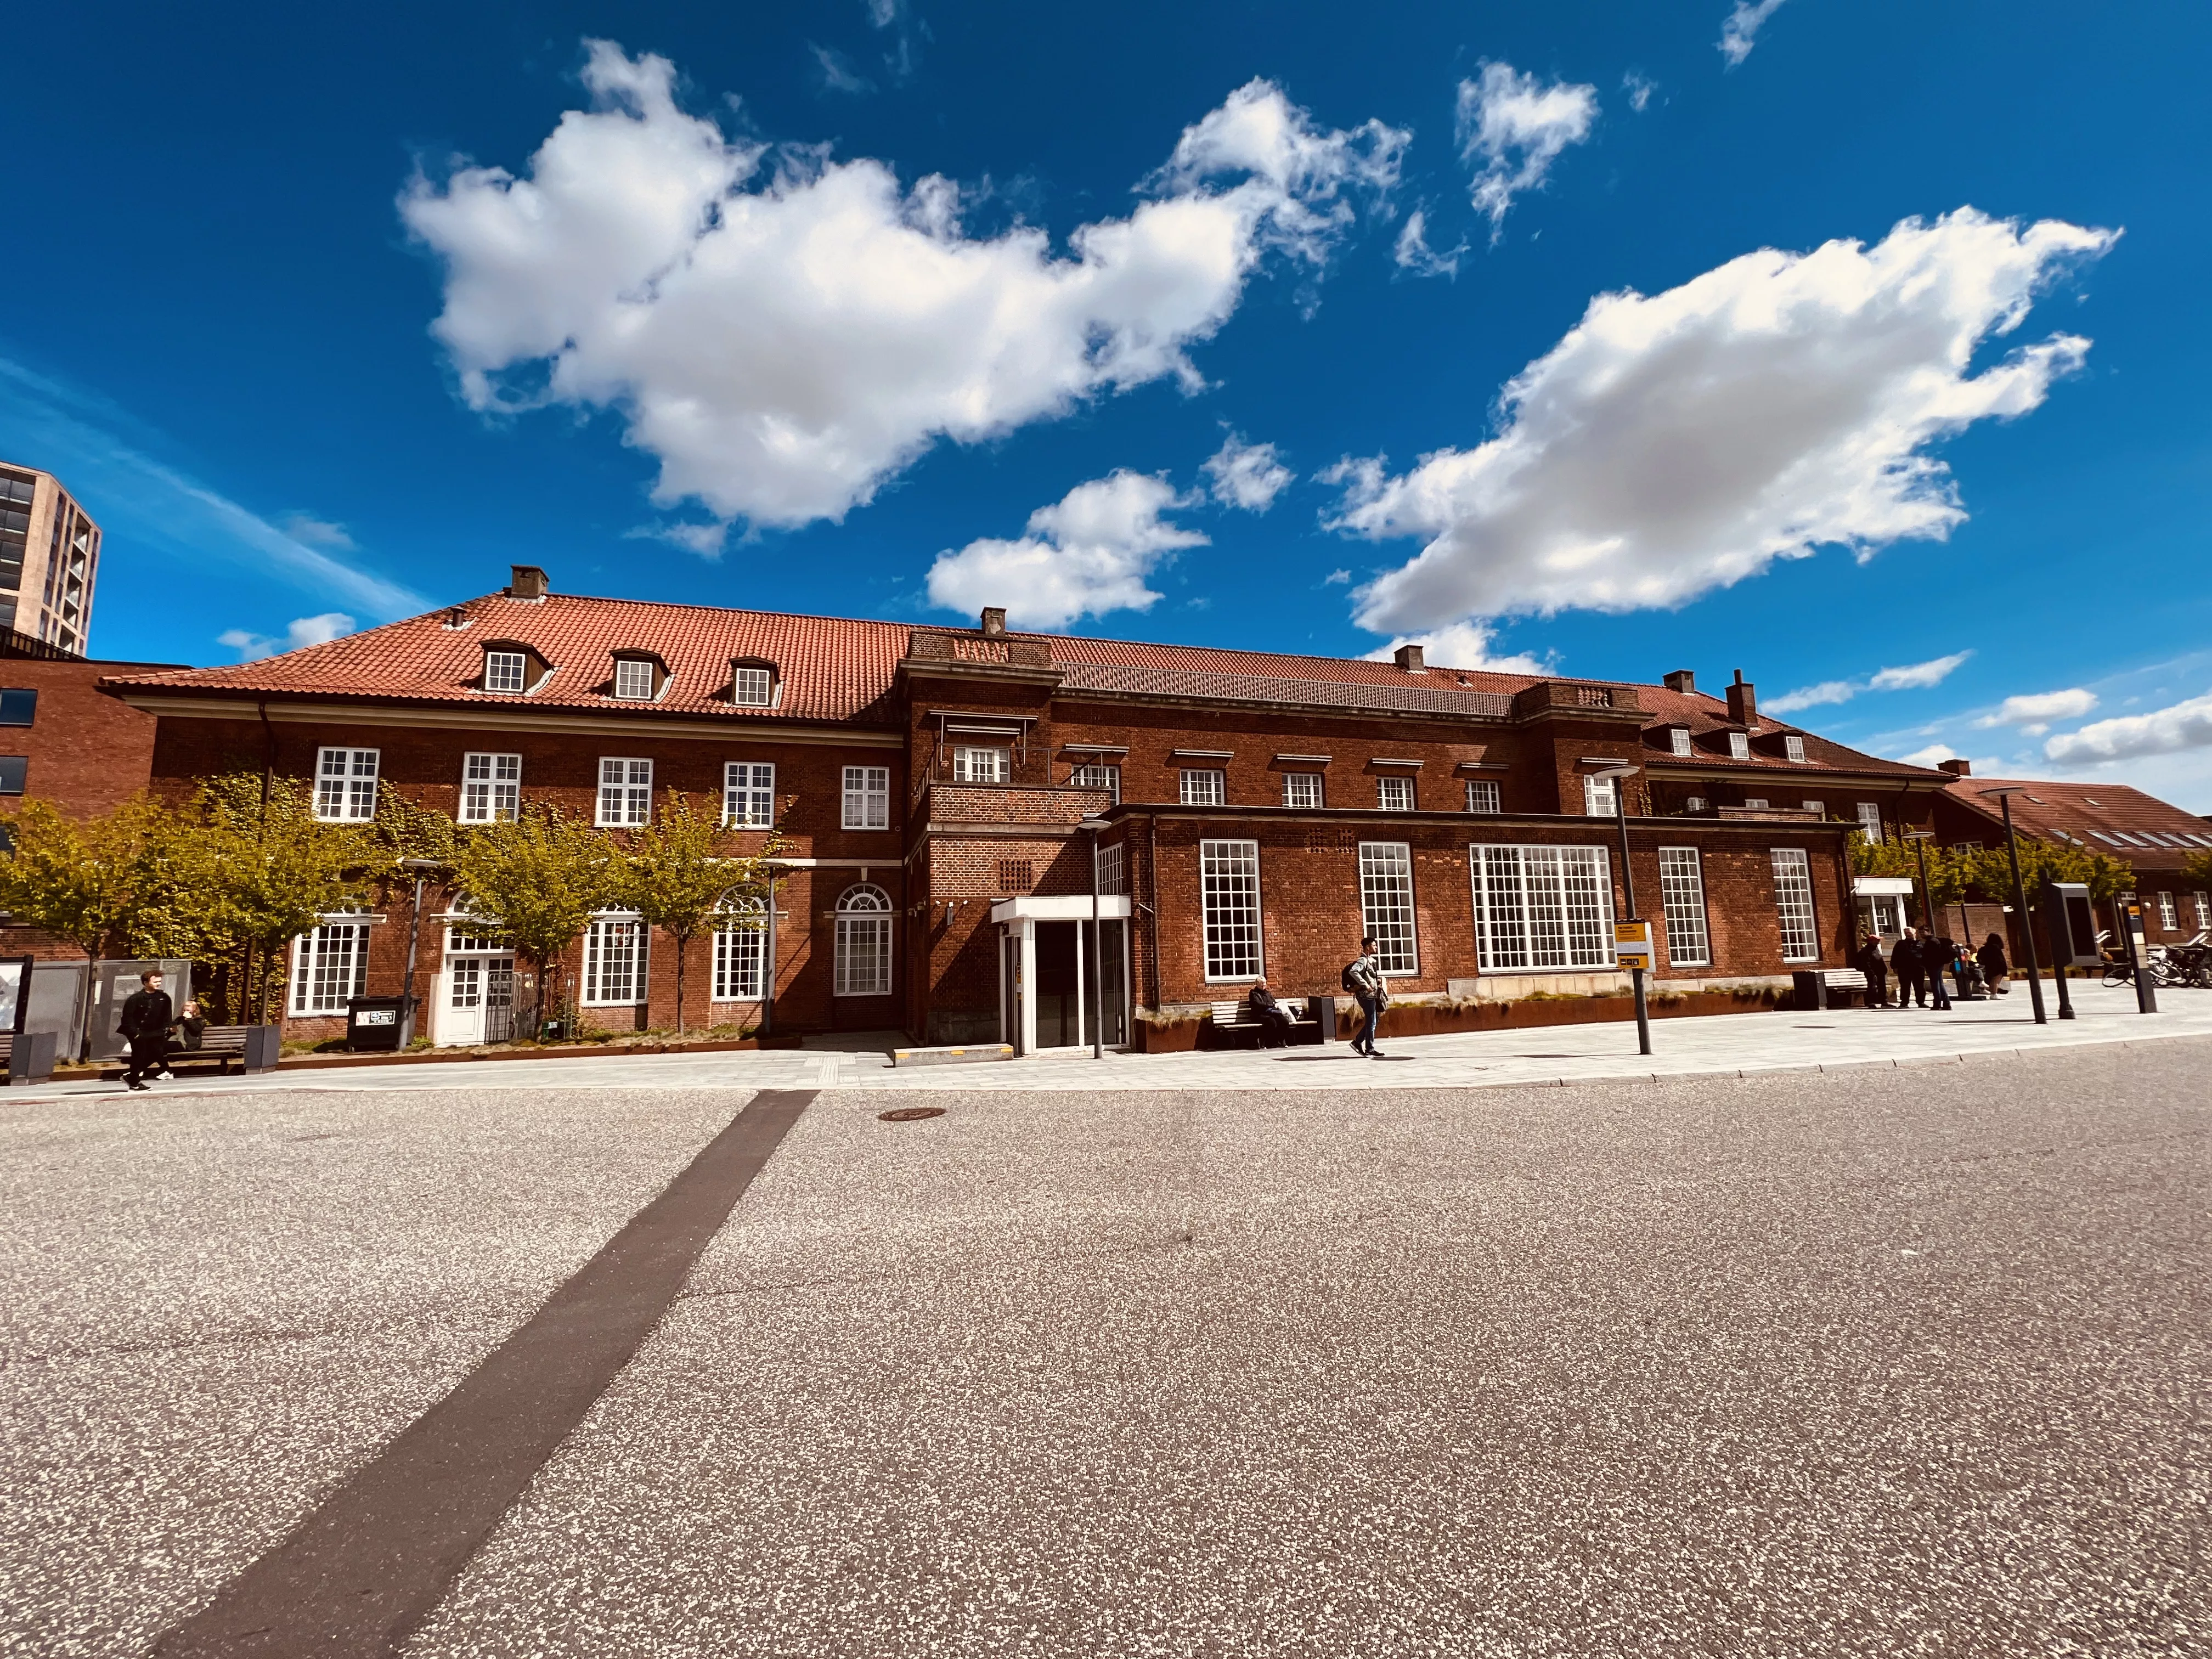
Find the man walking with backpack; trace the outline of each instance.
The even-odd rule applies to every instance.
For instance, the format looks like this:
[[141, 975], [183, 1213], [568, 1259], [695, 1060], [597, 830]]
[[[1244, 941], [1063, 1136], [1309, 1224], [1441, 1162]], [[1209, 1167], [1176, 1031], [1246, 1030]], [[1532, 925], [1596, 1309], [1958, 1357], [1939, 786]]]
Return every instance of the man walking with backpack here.
[[1342, 977], [1343, 988], [1353, 994], [1364, 1013], [1363, 1028], [1352, 1044], [1353, 1052], [1371, 1058], [1383, 1058], [1374, 1044], [1383, 1003], [1383, 982], [1374, 954], [1374, 939], [1364, 937], [1360, 943], [1360, 956], [1344, 969]]

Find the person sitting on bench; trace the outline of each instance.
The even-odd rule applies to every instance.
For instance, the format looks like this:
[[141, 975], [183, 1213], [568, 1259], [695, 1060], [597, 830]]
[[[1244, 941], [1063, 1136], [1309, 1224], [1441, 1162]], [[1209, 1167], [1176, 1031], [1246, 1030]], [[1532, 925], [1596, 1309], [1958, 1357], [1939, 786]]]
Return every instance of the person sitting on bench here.
[[1248, 1001], [1254, 1018], [1261, 1026], [1261, 1043], [1266, 1047], [1288, 1047], [1293, 1022], [1289, 1012], [1283, 1008], [1262, 979], [1255, 982], [1249, 995]]

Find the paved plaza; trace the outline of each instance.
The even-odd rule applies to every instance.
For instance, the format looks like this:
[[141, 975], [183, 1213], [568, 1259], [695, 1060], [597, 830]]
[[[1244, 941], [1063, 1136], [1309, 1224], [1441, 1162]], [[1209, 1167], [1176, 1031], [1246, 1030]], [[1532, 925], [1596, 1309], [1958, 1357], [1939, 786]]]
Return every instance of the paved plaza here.
[[[1486, 1090], [1280, 1085], [1212, 1090], [865, 1088], [779, 1094], [678, 1086], [538, 1087], [277, 1086], [9, 1098], [0, 1115], [8, 1227], [0, 1261], [0, 1653], [77, 1656], [403, 1652], [445, 1659], [512, 1655], [2178, 1655], [2206, 1650], [2207, 1104], [2212, 1040], [2187, 1036], [1919, 1064]], [[1898, 1030], [1919, 1016], [1847, 1016]]]

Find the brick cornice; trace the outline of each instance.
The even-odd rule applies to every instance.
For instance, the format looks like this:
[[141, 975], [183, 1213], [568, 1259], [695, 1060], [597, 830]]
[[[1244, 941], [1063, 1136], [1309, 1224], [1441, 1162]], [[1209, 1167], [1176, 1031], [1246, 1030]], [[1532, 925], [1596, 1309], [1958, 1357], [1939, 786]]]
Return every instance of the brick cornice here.
[[[906, 746], [902, 732], [831, 724], [743, 719], [702, 720], [648, 714], [641, 710], [610, 710], [605, 714], [520, 710], [508, 707], [400, 704], [391, 702], [319, 702], [270, 698], [264, 706], [270, 722], [326, 725], [363, 724], [427, 729], [529, 732], [597, 736], [619, 731], [627, 736], [791, 743], [898, 750]], [[110, 690], [106, 692], [134, 708], [167, 718], [258, 721], [264, 706], [259, 699], [164, 695], [150, 690]]]

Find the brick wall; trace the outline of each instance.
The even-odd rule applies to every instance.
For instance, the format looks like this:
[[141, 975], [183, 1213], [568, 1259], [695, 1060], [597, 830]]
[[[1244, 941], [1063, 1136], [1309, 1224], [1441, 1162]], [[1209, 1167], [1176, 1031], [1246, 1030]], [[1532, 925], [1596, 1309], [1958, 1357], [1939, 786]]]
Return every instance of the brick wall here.
[[[12, 658], [0, 661], [0, 685], [37, 691], [34, 721], [28, 726], [0, 726], [0, 754], [27, 757], [25, 799], [43, 799], [73, 817], [111, 811], [150, 781], [157, 726], [155, 717], [125, 707], [97, 691], [97, 682], [105, 676], [147, 670], [159, 665], [91, 661], [46, 661]], [[15, 810], [20, 801], [0, 796], [0, 814]]]

